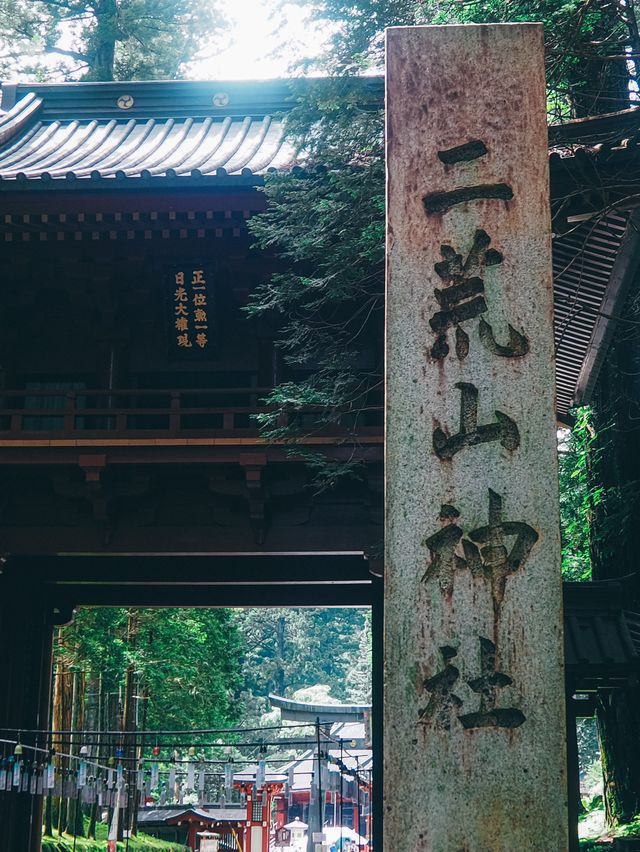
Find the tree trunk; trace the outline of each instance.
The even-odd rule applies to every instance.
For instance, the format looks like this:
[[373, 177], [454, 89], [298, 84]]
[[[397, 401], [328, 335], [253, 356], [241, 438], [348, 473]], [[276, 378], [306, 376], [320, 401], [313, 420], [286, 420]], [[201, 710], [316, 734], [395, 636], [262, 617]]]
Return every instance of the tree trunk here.
[[[638, 571], [636, 555], [640, 550], [640, 494], [638, 488], [640, 480], [640, 444], [638, 440], [637, 424], [640, 417], [640, 330], [637, 321], [640, 316], [640, 282], [635, 282], [621, 313], [628, 321], [617, 326], [616, 337], [601, 371], [593, 401], [596, 436], [590, 462], [591, 486], [603, 488], [602, 497], [593, 507], [591, 549], [594, 580], [618, 578]], [[601, 693], [596, 706], [603, 767], [605, 805], [608, 823], [614, 825], [627, 821], [640, 811], [640, 688], [630, 685], [625, 688]], [[629, 597], [640, 600], [640, 584], [636, 577], [635, 586], [627, 591], [627, 605], [634, 606]]]
[[[84, 676], [82, 672], [74, 671], [72, 678], [71, 723], [70, 730], [77, 732], [82, 730], [84, 713]], [[79, 789], [74, 797], [69, 802], [67, 820], [67, 832], [76, 838], [84, 836], [84, 830], [81, 798]], [[69, 754], [78, 756], [80, 751], [80, 737], [75, 733], [70, 740]], [[78, 761], [70, 761], [72, 774], [71, 778], [75, 779], [78, 768]]]
[[606, 817], [608, 825], [618, 825], [630, 822], [640, 811], [640, 744], [638, 734], [640, 730], [640, 688], [630, 687], [622, 691], [600, 692], [598, 696], [598, 723], [603, 767], [604, 795]]
[[[125, 675], [125, 692], [123, 718], [123, 731], [128, 734], [125, 738], [125, 753], [127, 760], [126, 765], [132, 769], [136, 768], [137, 751], [135, 747], [134, 739], [130, 734], [134, 732], [136, 727], [135, 700], [135, 665], [132, 661], [127, 667]], [[133, 822], [133, 813], [137, 806], [137, 797], [136, 777], [135, 772], [130, 775], [130, 788], [126, 811], [126, 817], [127, 829], [131, 830]], [[135, 610], [130, 610], [128, 614], [127, 635], [127, 643], [130, 654], [134, 651], [137, 643], [138, 617]]]
[[94, 840], [96, 839], [96, 830], [98, 810], [98, 805], [97, 800], [92, 803], [89, 816], [89, 820], [87, 832], [87, 838]]
[[[72, 713], [72, 691], [73, 687], [72, 678], [66, 662], [61, 655], [57, 666], [54, 692], [53, 715], [53, 728], [58, 731], [71, 729]], [[59, 834], [63, 833], [67, 824], [67, 802], [63, 795], [59, 800], [57, 828]], [[63, 775], [69, 767], [69, 762], [67, 758], [60, 757], [56, 758], [58, 769]], [[60, 648], [63, 641], [59, 638], [58, 642]], [[66, 750], [62, 747], [61, 751]]]
[[113, 81], [116, 43], [119, 37], [119, 17], [117, 0], [102, 0], [95, 6], [96, 24], [91, 34], [88, 53], [89, 69], [84, 78], [86, 80], [101, 82]]
[[276, 686], [278, 695], [284, 696], [285, 692], [285, 671], [284, 667], [285, 645], [285, 617], [278, 617], [277, 636], [277, 663]]
[[53, 832], [53, 796], [49, 794], [45, 798], [45, 808], [44, 831], [44, 836], [52, 836]]

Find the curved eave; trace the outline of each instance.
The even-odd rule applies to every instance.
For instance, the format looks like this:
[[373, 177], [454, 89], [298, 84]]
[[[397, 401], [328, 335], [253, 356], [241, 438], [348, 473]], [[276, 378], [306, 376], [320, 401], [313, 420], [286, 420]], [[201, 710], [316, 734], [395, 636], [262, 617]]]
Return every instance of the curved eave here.
[[94, 189], [106, 190], [137, 189], [186, 189], [207, 187], [225, 189], [251, 187], [264, 185], [264, 176], [246, 170], [239, 174], [228, 174], [223, 170], [213, 175], [192, 174], [188, 175], [173, 175], [125, 176], [127, 175], [109, 177], [98, 175], [86, 178], [79, 178], [72, 174], [65, 177], [55, 178], [46, 175], [36, 178], [17, 177], [13, 178], [0, 178], [0, 192], [31, 192], [82, 191]]

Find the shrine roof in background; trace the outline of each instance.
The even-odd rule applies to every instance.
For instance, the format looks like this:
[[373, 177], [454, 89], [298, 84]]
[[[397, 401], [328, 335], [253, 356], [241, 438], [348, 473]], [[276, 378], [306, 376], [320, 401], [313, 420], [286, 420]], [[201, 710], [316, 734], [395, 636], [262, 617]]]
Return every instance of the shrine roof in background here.
[[640, 673], [640, 603], [638, 599], [636, 574], [619, 579], [603, 581], [564, 583], [565, 662], [568, 683], [573, 691], [591, 691], [598, 688], [609, 688], [624, 685], [627, 681], [636, 679]]
[[572, 405], [587, 404], [596, 383], [600, 366], [605, 357], [632, 281], [640, 264], [640, 248], [638, 207], [640, 200], [640, 108], [631, 108], [619, 112], [555, 124], [549, 127], [554, 283], [555, 337], [557, 368], [557, 406], [560, 417], [566, 415]]
[[100, 189], [158, 184], [172, 178], [190, 186], [231, 177], [252, 183], [268, 169], [285, 169], [293, 165], [293, 150], [283, 142], [283, 116], [291, 107], [291, 89], [286, 81], [228, 82], [155, 82], [3, 86], [0, 125], [0, 190], [21, 190], [86, 188], [87, 183]]
[[224, 807], [208, 804], [205, 808], [190, 806], [171, 805], [159, 807], [143, 807], [138, 810], [138, 823], [148, 828], [152, 826], [172, 825], [178, 822], [207, 822], [213, 824], [225, 822], [234, 823], [245, 821], [246, 815], [246, 806], [239, 806], [228, 805]]
[[[267, 171], [298, 168], [294, 150], [284, 139], [284, 120], [304, 86], [323, 86], [327, 81], [317, 80], [132, 82], [122, 83], [3, 84], [0, 108], [0, 189], [5, 199], [5, 226], [32, 231], [39, 216], [51, 218], [51, 205], [67, 213], [84, 204], [83, 196], [114, 205], [125, 196], [137, 199], [138, 209], [145, 209], [143, 196], [156, 189], [180, 198], [183, 190], [217, 189], [230, 198], [237, 189], [253, 194]], [[640, 199], [640, 108], [569, 122], [549, 127], [554, 272], [557, 409], [560, 420], [566, 420], [571, 406], [588, 402], [640, 258], [639, 221], [629, 224], [630, 214]], [[383, 78], [361, 78], [367, 104], [383, 103]], [[4, 240], [21, 239], [20, 233], [7, 233]], [[254, 208], [243, 200], [243, 208]]]

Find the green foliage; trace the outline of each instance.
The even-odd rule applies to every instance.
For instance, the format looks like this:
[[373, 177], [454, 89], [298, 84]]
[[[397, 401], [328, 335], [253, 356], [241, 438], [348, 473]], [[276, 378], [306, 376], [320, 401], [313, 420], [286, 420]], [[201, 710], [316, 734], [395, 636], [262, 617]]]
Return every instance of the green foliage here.
[[223, 23], [216, 0], [55, 0], [0, 0], [0, 67], [5, 77], [20, 74], [37, 80], [48, 79], [52, 76], [74, 79], [81, 75], [83, 79], [97, 81], [143, 79], [172, 79], [182, 75], [186, 65], [206, 43], [210, 43]]
[[[597, 783], [602, 781], [602, 775], [600, 763], [600, 748], [595, 717], [577, 718], [576, 724], [578, 744], [580, 771], [592, 781]], [[597, 771], [592, 771], [592, 768], [597, 765]]]
[[593, 508], [601, 500], [601, 489], [591, 487], [589, 469], [591, 455], [594, 451], [595, 432], [592, 423], [592, 416], [589, 408], [584, 407], [574, 411], [575, 419], [575, 426], [561, 437], [559, 444], [560, 515], [561, 523], [562, 553], [562, 573], [565, 580], [578, 581], [591, 580], [590, 537], [590, 525]]
[[[537, 21], [545, 24], [545, 32], [549, 102], [557, 116], [578, 115], [616, 110], [628, 105], [628, 69], [624, 57], [626, 47], [637, 53], [638, 30], [633, 3], [610, 3], [605, 0], [465, 0], [417, 0], [317, 0], [313, 5], [316, 19], [327, 23], [334, 33], [328, 53], [314, 62], [336, 74], [352, 74], [371, 69], [382, 70], [384, 63], [384, 28], [390, 26], [424, 24], [517, 22]], [[307, 0], [296, 0], [308, 6]]]
[[[153, 730], [232, 727], [240, 723], [257, 724], [267, 709], [269, 692], [291, 695], [307, 688], [326, 690], [335, 701], [365, 703], [371, 700], [371, 618], [369, 610], [361, 608], [142, 609], [104, 608], [81, 608], [72, 625], [61, 630], [56, 641], [55, 654], [57, 662], [84, 673], [86, 694], [119, 695], [122, 708], [128, 670], [134, 679], [134, 694], [148, 696], [138, 712], [138, 726]], [[119, 721], [111, 719], [106, 727], [118, 726]]]
[[605, 834], [600, 837], [585, 839], [580, 842], [580, 850], [583, 852], [598, 852], [606, 850], [612, 850], [612, 840], [618, 837], [622, 838], [627, 837], [640, 837], [640, 815], [629, 822], [623, 824], [612, 830], [607, 830]]
[[122, 693], [128, 667], [133, 671], [137, 694], [147, 696], [147, 729], [232, 726], [242, 714], [239, 701], [241, 638], [229, 609], [152, 609], [135, 611], [134, 636], [131, 635], [130, 611], [120, 608], [82, 608], [77, 614], [73, 625], [61, 631], [55, 648], [57, 658], [85, 672], [89, 680], [101, 677], [103, 693]]
[[342, 702], [366, 702], [370, 700], [371, 660], [370, 617], [368, 611], [360, 608], [319, 608], [255, 609], [237, 610], [238, 624], [246, 643], [243, 665], [244, 692], [243, 697], [247, 712], [247, 722], [256, 723], [267, 710], [267, 697], [270, 691], [290, 697], [300, 689], [322, 685], [329, 688], [333, 699]]
[[[296, 443], [326, 426], [349, 423], [348, 439], [355, 449], [364, 411], [382, 382], [384, 293], [384, 163], [382, 106], [362, 71], [383, 69], [383, 29], [388, 26], [447, 22], [544, 21], [547, 52], [548, 100], [551, 118], [612, 111], [629, 105], [629, 82], [635, 71], [624, 58], [627, 47], [636, 52], [638, 33], [632, 4], [612, 4], [597, 0], [428, 0], [319, 0], [312, 4], [316, 20], [329, 23], [334, 35], [328, 54], [313, 59], [314, 66], [333, 75], [329, 81], [312, 82], [293, 91], [295, 106], [287, 124], [289, 137], [306, 170], [267, 176], [265, 190], [268, 202], [266, 212], [252, 219], [249, 225], [260, 249], [274, 253], [282, 263], [275, 275], [255, 291], [248, 309], [249, 316], [267, 316], [280, 326], [279, 341], [288, 373], [266, 400], [275, 410], [259, 418], [267, 439]], [[586, 578], [589, 569], [581, 520], [565, 531], [565, 555], [569, 576]], [[331, 467], [320, 452], [311, 455], [317, 484], [332, 484], [340, 475], [358, 474], [358, 464]]]
[[358, 645], [358, 653], [352, 657], [346, 676], [346, 700], [352, 703], [372, 703], [372, 679], [371, 675], [372, 665], [372, 636], [371, 611], [367, 610], [365, 614], [364, 624], [359, 632]]
[[[274, 175], [266, 181], [267, 210], [248, 224], [260, 249], [275, 252], [282, 262], [280, 271], [254, 292], [247, 310], [250, 316], [268, 316], [280, 325], [279, 343], [288, 375], [266, 400], [275, 410], [259, 419], [268, 438], [295, 442], [330, 425], [340, 424], [346, 431], [346, 439], [356, 445], [358, 430], [365, 420], [368, 406], [381, 401], [382, 346], [384, 322], [384, 191], [383, 122], [376, 94], [366, 81], [338, 79], [310, 85], [296, 95], [298, 101], [288, 124], [292, 142], [309, 165], [308, 171]], [[308, 454], [319, 484], [333, 483], [340, 475], [358, 473], [357, 463], [325, 467], [323, 455]]]

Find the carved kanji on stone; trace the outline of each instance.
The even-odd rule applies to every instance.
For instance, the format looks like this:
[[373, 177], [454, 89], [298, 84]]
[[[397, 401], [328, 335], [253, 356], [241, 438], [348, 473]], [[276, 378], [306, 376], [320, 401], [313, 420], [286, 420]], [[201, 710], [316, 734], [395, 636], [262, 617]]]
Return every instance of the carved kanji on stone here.
[[460, 676], [459, 669], [450, 662], [457, 656], [457, 650], [449, 646], [442, 646], [440, 650], [444, 664], [444, 668], [431, 677], [424, 680], [423, 687], [426, 692], [431, 693], [426, 707], [419, 710], [419, 720], [423, 725], [432, 724], [444, 730], [450, 730], [452, 714], [461, 707], [463, 702], [453, 691], [454, 687]]
[[[493, 599], [495, 608], [499, 607], [504, 598], [507, 577], [517, 571], [523, 566], [539, 537], [535, 529], [523, 522], [504, 521], [502, 517], [503, 503], [501, 496], [489, 488], [489, 501], [488, 524], [469, 533], [473, 546], [480, 545], [479, 549], [478, 560], [482, 565], [483, 572], [491, 581]], [[507, 548], [506, 542], [508, 538], [515, 538], [511, 548]], [[467, 554], [471, 553], [469, 548]]]
[[[453, 506], [443, 503], [439, 518], [444, 525], [442, 529], [424, 540], [424, 544], [431, 550], [431, 560], [422, 577], [423, 582], [438, 576], [442, 590], [449, 593], [453, 588], [454, 575], [456, 570], [469, 568], [473, 571], [478, 569], [479, 559], [474, 559], [478, 552], [476, 547], [470, 542], [463, 538], [463, 530], [455, 521], [461, 513]], [[457, 554], [456, 550], [462, 540], [464, 557]]]
[[462, 323], [479, 317], [479, 337], [482, 344], [492, 353], [502, 357], [521, 357], [529, 351], [528, 339], [509, 324], [509, 342], [503, 346], [496, 341], [491, 325], [481, 315], [487, 311], [484, 281], [480, 274], [484, 268], [502, 263], [503, 257], [500, 252], [490, 247], [491, 239], [484, 230], [478, 229], [475, 233], [472, 246], [465, 260], [451, 245], [441, 245], [442, 261], [435, 263], [434, 269], [446, 286], [442, 289], [435, 289], [435, 296], [441, 309], [432, 316], [429, 322], [437, 337], [431, 349], [431, 356], [436, 359], [444, 359], [450, 351], [447, 335], [448, 329], [455, 327], [455, 352], [460, 360], [466, 358], [469, 350], [469, 336], [462, 327]]
[[460, 670], [451, 662], [458, 656], [458, 651], [450, 646], [441, 646], [440, 651], [444, 664], [443, 668], [434, 675], [424, 680], [422, 689], [430, 695], [427, 706], [418, 710], [419, 723], [426, 726], [431, 725], [446, 731], [451, 729], [454, 713], [464, 728], [517, 728], [526, 721], [526, 716], [516, 707], [496, 707], [498, 700], [498, 690], [513, 684], [512, 678], [504, 673], [497, 671], [496, 656], [496, 648], [493, 642], [483, 637], [479, 637], [480, 649], [480, 676], [465, 681], [473, 692], [480, 696], [480, 706], [478, 711], [459, 714], [464, 702], [454, 690], [460, 678]]
[[453, 206], [471, 201], [489, 199], [509, 201], [513, 198], [513, 192], [511, 186], [503, 182], [498, 182], [487, 184], [478, 184], [447, 191], [439, 191], [428, 193], [423, 197], [423, 202], [426, 213], [430, 216], [447, 212]]
[[454, 386], [461, 391], [460, 426], [460, 432], [450, 436], [439, 426], [433, 431], [433, 450], [441, 460], [448, 460], [465, 447], [488, 442], [499, 442], [505, 449], [514, 450], [520, 445], [520, 437], [518, 428], [515, 422], [505, 414], [497, 410], [493, 411], [496, 419], [493, 423], [478, 425], [478, 389], [470, 383], [460, 382]]
[[526, 719], [525, 715], [518, 709], [513, 707], [501, 708], [496, 707], [498, 690], [513, 684], [512, 678], [505, 674], [496, 670], [496, 646], [488, 639], [479, 636], [480, 648], [480, 676], [466, 681], [472, 690], [480, 696], [480, 709], [476, 712], [467, 713], [457, 716], [465, 729], [494, 727], [503, 728], [516, 728], [523, 724]]
[[[443, 592], [452, 592], [455, 572], [459, 570], [469, 570], [474, 577], [483, 577], [490, 581], [494, 608], [498, 610], [504, 598], [507, 577], [522, 568], [539, 536], [535, 529], [524, 522], [503, 520], [503, 502], [501, 496], [489, 489], [488, 524], [473, 530], [466, 536], [457, 521], [460, 515], [456, 507], [446, 504], [442, 506], [439, 517], [443, 525], [442, 529], [425, 539], [423, 543], [430, 549], [431, 559], [422, 577], [423, 583], [437, 577]], [[462, 547], [462, 554], [455, 552]], [[507, 542], [513, 538], [510, 548]]]
[[[428, 216], [445, 213], [453, 206], [471, 201], [492, 199], [506, 202], [511, 200], [514, 195], [512, 187], [504, 182], [497, 182], [472, 185], [448, 191], [442, 191], [430, 192], [423, 197], [424, 208]], [[481, 140], [473, 140], [438, 152], [438, 159], [448, 167], [462, 162], [469, 161], [485, 156], [488, 152], [486, 144]]]

